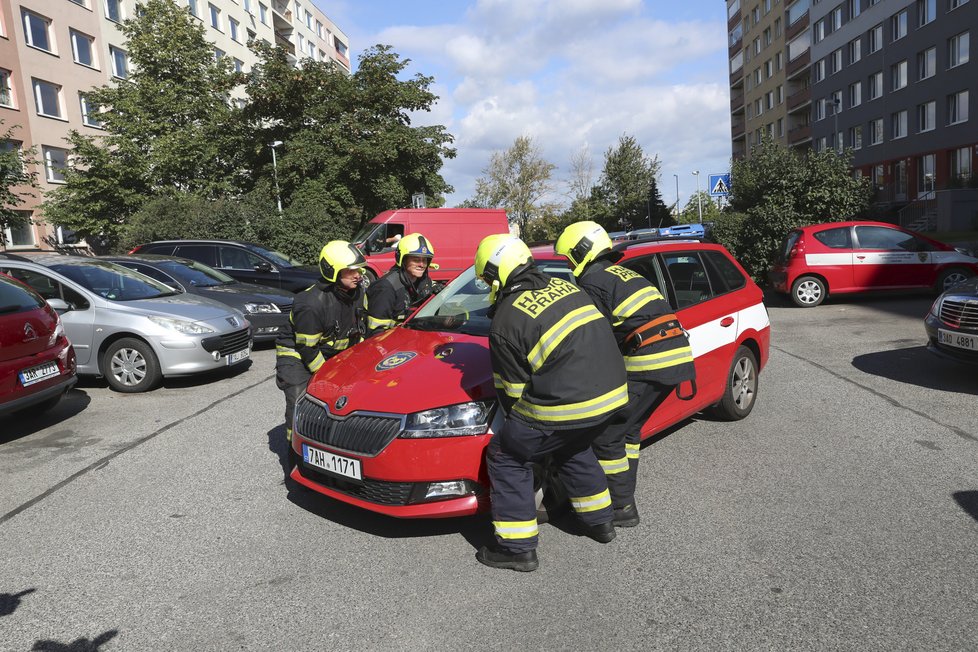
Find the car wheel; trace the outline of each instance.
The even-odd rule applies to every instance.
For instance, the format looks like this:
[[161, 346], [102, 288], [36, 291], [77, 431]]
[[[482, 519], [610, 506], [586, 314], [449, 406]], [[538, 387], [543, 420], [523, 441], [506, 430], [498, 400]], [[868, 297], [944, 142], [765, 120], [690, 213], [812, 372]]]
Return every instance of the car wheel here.
[[375, 273], [369, 269], [364, 268], [362, 273], [363, 279], [361, 283], [364, 288], [368, 287], [378, 279]]
[[793, 302], [800, 307], [814, 307], [820, 305], [824, 300], [827, 294], [827, 288], [825, 282], [817, 277], [809, 276], [804, 276], [797, 279], [792, 285], [791, 296]]
[[962, 268], [949, 268], [942, 271], [939, 275], [937, 280], [935, 289], [939, 293], [945, 292], [954, 286], [974, 276], [970, 271]]
[[141, 340], [133, 338], [123, 338], [112, 343], [103, 354], [102, 371], [110, 386], [117, 391], [125, 393], [135, 393], [147, 391], [155, 387], [162, 378], [159, 361], [150, 346]]
[[755, 403], [759, 386], [757, 358], [754, 353], [748, 347], [741, 345], [737, 350], [729, 372], [722, 400], [714, 407], [713, 412], [715, 416], [723, 420], [732, 421], [743, 419], [750, 414]]

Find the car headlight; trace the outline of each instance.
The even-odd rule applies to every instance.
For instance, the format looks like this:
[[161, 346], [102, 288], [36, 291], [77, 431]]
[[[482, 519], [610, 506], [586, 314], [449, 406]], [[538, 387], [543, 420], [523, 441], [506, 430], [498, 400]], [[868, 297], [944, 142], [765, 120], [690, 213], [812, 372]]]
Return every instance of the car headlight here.
[[408, 414], [404, 430], [400, 436], [404, 438], [425, 438], [476, 435], [486, 434], [491, 419], [495, 401], [465, 403]]
[[939, 318], [940, 314], [940, 310], [943, 300], [943, 295], [935, 300], [930, 309], [930, 315]]
[[278, 306], [272, 303], [247, 303], [244, 305], [246, 313], [250, 314], [263, 313], [280, 313], [281, 311]]
[[146, 317], [155, 324], [164, 328], [183, 334], [194, 335], [201, 334], [214, 333], [215, 330], [204, 324], [196, 322], [185, 320], [156, 316]]

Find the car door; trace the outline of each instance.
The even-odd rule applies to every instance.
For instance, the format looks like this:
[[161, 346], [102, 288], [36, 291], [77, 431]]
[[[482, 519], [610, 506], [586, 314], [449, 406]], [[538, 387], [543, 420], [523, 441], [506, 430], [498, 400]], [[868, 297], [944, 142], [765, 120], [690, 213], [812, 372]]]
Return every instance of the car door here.
[[919, 244], [912, 234], [892, 227], [869, 225], [856, 225], [854, 229], [854, 261], [853, 268], [854, 284], [861, 289], [899, 288], [925, 285], [918, 278], [920, 271], [925, 271], [922, 276], [926, 276], [926, 265], [931, 264], [932, 254], [927, 251], [913, 251]]
[[805, 263], [811, 272], [821, 275], [826, 281], [831, 291], [849, 291], [853, 288], [854, 282], [853, 269], [854, 257], [851, 225], [814, 231], [811, 236], [815, 240], [809, 244], [805, 254]]
[[0, 267], [1, 271], [33, 288], [45, 299], [61, 299], [68, 303], [71, 309], [65, 312], [60, 312], [60, 316], [65, 329], [65, 334], [74, 347], [78, 366], [88, 365], [93, 359], [93, 349], [95, 309], [82, 290], [47, 273], [13, 267]]
[[281, 274], [276, 266], [261, 256], [244, 248], [233, 246], [218, 246], [219, 265], [214, 265], [237, 280], [245, 282], [255, 283], [272, 287], [281, 288], [282, 284]]

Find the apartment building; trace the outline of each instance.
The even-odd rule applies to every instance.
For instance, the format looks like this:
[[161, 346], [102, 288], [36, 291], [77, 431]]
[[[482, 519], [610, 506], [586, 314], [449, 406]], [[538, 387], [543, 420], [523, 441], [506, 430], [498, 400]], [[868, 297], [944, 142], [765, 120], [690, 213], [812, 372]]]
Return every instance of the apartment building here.
[[[0, 0], [0, 117], [4, 129], [14, 127], [12, 147], [22, 150], [34, 148], [41, 165], [37, 175], [41, 187], [20, 207], [32, 221], [26, 227], [6, 230], [7, 248], [19, 249], [48, 248], [50, 242], [64, 242], [69, 235], [56, 225], [45, 223], [39, 209], [43, 194], [63, 183], [63, 172], [69, 157], [65, 139], [72, 128], [89, 135], [99, 134], [98, 112], [86, 102], [86, 90], [125, 79], [131, 72], [120, 24], [135, 13], [138, 0]], [[173, 0], [202, 22], [208, 39], [214, 43], [216, 57], [231, 57], [235, 68], [247, 72], [257, 62], [246, 42], [256, 39], [284, 47], [296, 63], [303, 58], [334, 62], [349, 73], [350, 65], [347, 36], [310, 0]], [[243, 94], [233, 99], [242, 102]]]

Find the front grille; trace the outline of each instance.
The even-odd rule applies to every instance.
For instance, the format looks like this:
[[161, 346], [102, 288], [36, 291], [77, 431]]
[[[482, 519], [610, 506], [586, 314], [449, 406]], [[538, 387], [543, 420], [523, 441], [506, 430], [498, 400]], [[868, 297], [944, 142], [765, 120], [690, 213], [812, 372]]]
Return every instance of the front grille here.
[[945, 298], [941, 304], [940, 315], [941, 321], [953, 326], [964, 329], [978, 330], [978, 302], [972, 301], [958, 300], [950, 298]]
[[347, 481], [313, 469], [300, 462], [298, 468], [301, 475], [307, 479], [323, 486], [366, 501], [386, 505], [405, 505], [409, 503], [412, 490], [416, 483], [402, 482], [391, 482], [366, 479], [359, 483], [352, 481]]
[[293, 306], [293, 303], [276, 303], [276, 305], [282, 313], [289, 314]]
[[302, 436], [333, 448], [369, 456], [374, 456], [383, 450], [398, 434], [403, 426], [401, 417], [376, 415], [354, 414], [347, 417], [337, 417], [332, 415], [324, 405], [305, 397], [298, 402], [295, 411], [295, 431]]
[[223, 335], [206, 338], [202, 342], [202, 346], [207, 352], [219, 351], [221, 356], [225, 356], [230, 354], [247, 348], [251, 337], [249, 329], [244, 329]]

